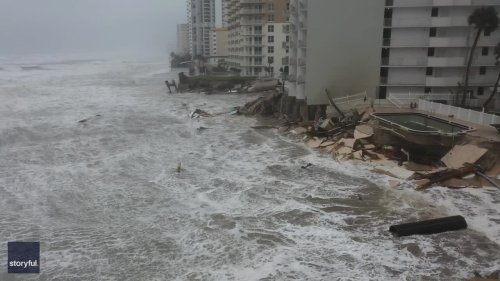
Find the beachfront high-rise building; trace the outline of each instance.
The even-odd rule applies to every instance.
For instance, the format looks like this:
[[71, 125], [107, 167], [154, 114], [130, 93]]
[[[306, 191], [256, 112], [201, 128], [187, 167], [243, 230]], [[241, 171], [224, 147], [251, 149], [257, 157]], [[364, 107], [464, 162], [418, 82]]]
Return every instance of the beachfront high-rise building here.
[[[454, 96], [449, 93], [459, 91], [459, 83], [463, 84], [469, 51], [473, 43], [476, 30], [468, 24], [468, 17], [477, 8], [483, 6], [494, 6], [500, 13], [500, 0], [386, 0], [385, 5], [383, 39], [381, 75], [381, 83], [379, 91], [379, 98], [389, 97], [393, 93], [418, 93], [441, 94], [443, 100], [450, 102]], [[489, 33], [483, 33], [473, 56], [473, 62], [470, 74], [470, 93], [471, 97], [468, 101], [469, 106], [482, 105], [481, 101], [489, 95], [498, 74], [498, 70], [495, 65], [494, 47], [500, 42], [500, 31]]]
[[211, 52], [210, 43], [210, 30], [216, 26], [216, 6], [215, 4], [216, 0], [187, 0], [187, 7], [189, 30], [190, 52], [193, 57], [202, 56], [209, 57]]
[[[289, 96], [296, 99], [301, 105], [322, 105], [329, 103], [324, 89], [328, 89], [332, 96], [350, 95], [366, 91], [369, 95], [374, 96], [379, 84], [380, 60], [380, 52], [382, 44], [382, 27], [384, 7], [384, 0], [290, 0], [290, 54], [289, 62], [290, 66], [289, 77]], [[300, 114], [307, 119], [307, 106]]]
[[189, 47], [189, 29], [188, 24], [178, 24], [177, 27], [177, 53], [182, 55], [185, 54], [189, 53], [190, 48]]
[[[493, 6], [500, 12], [500, 0], [376, 0], [372, 1], [356, 0], [291, 0], [290, 5], [291, 34], [289, 95], [308, 105], [329, 104], [323, 89], [327, 88], [334, 97], [350, 95], [366, 91], [369, 97], [384, 99], [399, 94], [427, 94], [441, 97], [450, 104], [455, 95], [449, 93], [459, 91], [459, 83], [463, 84], [468, 54], [473, 41], [476, 30], [468, 24], [467, 17], [477, 8], [483, 6]], [[473, 58], [473, 65], [470, 76], [471, 99], [467, 100], [469, 105], [480, 105], [493, 88], [498, 72], [495, 66], [494, 47], [500, 40], [500, 29], [489, 34], [482, 34]]]
[[288, 33], [288, 19], [287, 14], [288, 0], [224, 0], [224, 6], [229, 33], [228, 38], [228, 47], [229, 53], [228, 64], [231, 69], [240, 71], [241, 75], [246, 76], [256, 76], [267, 75], [278, 76], [281, 68], [284, 72], [288, 62], [288, 46], [286, 45]]

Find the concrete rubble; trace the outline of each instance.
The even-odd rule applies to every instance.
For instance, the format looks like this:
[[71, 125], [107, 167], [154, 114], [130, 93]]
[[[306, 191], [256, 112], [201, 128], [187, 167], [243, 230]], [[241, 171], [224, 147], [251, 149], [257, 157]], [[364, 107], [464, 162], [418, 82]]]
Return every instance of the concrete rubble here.
[[[386, 175], [390, 177], [389, 186], [396, 188], [405, 183], [410, 183], [418, 189], [424, 189], [436, 185], [440, 185], [455, 189], [462, 188], [475, 188], [492, 185], [491, 182], [500, 184], [497, 176], [500, 170], [495, 172], [494, 169], [500, 169], [496, 164], [496, 155], [489, 153], [488, 149], [471, 144], [465, 144], [457, 145], [450, 149], [442, 158], [428, 159], [420, 155], [407, 151], [403, 145], [385, 145], [377, 141], [384, 130], [377, 130], [377, 124], [368, 117], [367, 112], [374, 112], [370, 107], [354, 115], [358, 117], [347, 116], [342, 120], [328, 119], [315, 123], [305, 123], [288, 126], [286, 131], [290, 132], [292, 136], [304, 140], [307, 146], [328, 155], [339, 161], [351, 160], [364, 163], [372, 167], [372, 171]], [[479, 179], [484, 176], [488, 177], [489, 182]]]
[[287, 114], [279, 115], [282, 104], [282, 93], [277, 90], [264, 93], [259, 98], [246, 104], [238, 110], [238, 114], [283, 117], [287, 120], [278, 127], [278, 133], [289, 133], [290, 136], [304, 141], [309, 148], [317, 150], [339, 161], [351, 160], [357, 163], [361, 162], [372, 167], [373, 171], [387, 175], [391, 178], [389, 185], [396, 188], [404, 183], [410, 183], [418, 189], [423, 189], [438, 185], [454, 188], [493, 186], [500, 188], [500, 164], [498, 150], [482, 147], [476, 144], [468, 143], [461, 143], [451, 148], [443, 146], [438, 148], [414, 145], [407, 142], [389, 137], [388, 130], [384, 129], [372, 115], [376, 111], [371, 107], [353, 109], [349, 112], [343, 112], [337, 109], [327, 116], [317, 117], [317, 121], [300, 122], [288, 120]]

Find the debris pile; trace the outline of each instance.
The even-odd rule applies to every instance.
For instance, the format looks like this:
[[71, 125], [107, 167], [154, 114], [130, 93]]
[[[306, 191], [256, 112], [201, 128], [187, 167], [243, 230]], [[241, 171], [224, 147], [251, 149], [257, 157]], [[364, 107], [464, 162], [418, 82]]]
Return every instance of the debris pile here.
[[261, 96], [255, 100], [252, 101], [239, 108], [238, 113], [245, 115], [254, 115], [259, 114], [265, 116], [270, 116], [280, 111], [279, 110], [282, 93], [274, 90], [263, 92], [263, 96]]
[[380, 142], [378, 134], [387, 134], [382, 130], [378, 130], [378, 125], [370, 120], [371, 108], [355, 111], [341, 119], [334, 117], [326, 119], [321, 119], [316, 122], [308, 122], [300, 123], [286, 129], [290, 134], [305, 141], [307, 146], [329, 155], [338, 161], [350, 160], [354, 162], [361, 162], [371, 165], [373, 171], [393, 177], [389, 182], [391, 187], [397, 187], [406, 182], [412, 183], [419, 189], [426, 189], [436, 184], [453, 188], [493, 186], [500, 188], [500, 183], [498, 175], [500, 168], [496, 161], [498, 156], [495, 152], [472, 144], [456, 145], [443, 156], [436, 157], [436, 153], [431, 153], [432, 157], [426, 157], [424, 153], [427, 147], [406, 146], [401, 143], [388, 145]]

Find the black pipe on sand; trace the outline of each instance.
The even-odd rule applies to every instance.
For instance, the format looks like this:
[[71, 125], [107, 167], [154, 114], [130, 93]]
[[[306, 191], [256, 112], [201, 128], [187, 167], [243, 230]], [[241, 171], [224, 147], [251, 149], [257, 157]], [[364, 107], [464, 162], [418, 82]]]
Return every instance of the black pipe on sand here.
[[417, 234], [432, 234], [450, 231], [465, 229], [467, 228], [467, 224], [464, 217], [460, 216], [451, 216], [447, 217], [422, 221], [395, 225], [390, 226], [389, 231], [399, 237], [403, 236], [407, 236]]

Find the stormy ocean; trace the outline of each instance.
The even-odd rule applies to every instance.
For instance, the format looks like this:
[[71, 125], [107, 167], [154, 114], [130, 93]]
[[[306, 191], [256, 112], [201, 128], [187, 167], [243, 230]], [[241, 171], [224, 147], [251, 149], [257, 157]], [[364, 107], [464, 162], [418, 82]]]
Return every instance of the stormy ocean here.
[[[8, 275], [6, 266], [0, 267], [0, 280], [148, 280], [467, 280], [476, 271], [485, 273], [500, 269], [500, 191], [494, 188], [454, 190], [437, 187], [421, 193], [409, 188], [391, 189], [387, 183], [387, 177], [371, 173], [368, 168], [338, 162], [309, 150], [300, 142], [295, 142], [273, 130], [256, 130], [249, 128], [259, 122], [255, 119], [224, 114], [211, 118], [190, 119], [189, 113], [197, 108], [213, 113], [224, 112], [253, 99], [255, 95], [168, 94], [163, 81], [177, 77], [165, 60], [152, 61], [53, 59], [12, 60], [3, 57], [0, 61], [0, 237], [2, 247], [0, 265], [7, 265], [6, 244], [10, 241], [41, 241], [41, 273], [37, 275]], [[449, 215], [463, 215], [470, 226], [467, 230], [427, 236], [394, 237], [388, 231], [391, 224]], [[314, 164], [308, 169], [299, 168], [308, 163]], [[182, 163], [182, 172], [177, 172], [178, 163]]]

